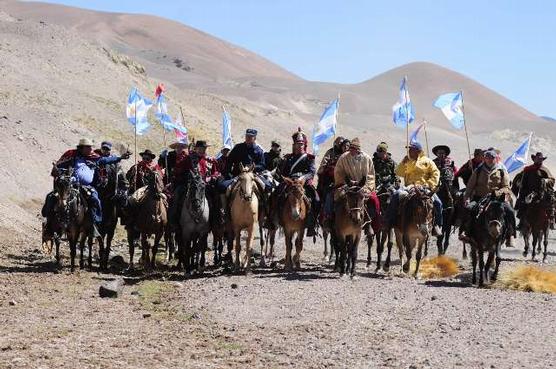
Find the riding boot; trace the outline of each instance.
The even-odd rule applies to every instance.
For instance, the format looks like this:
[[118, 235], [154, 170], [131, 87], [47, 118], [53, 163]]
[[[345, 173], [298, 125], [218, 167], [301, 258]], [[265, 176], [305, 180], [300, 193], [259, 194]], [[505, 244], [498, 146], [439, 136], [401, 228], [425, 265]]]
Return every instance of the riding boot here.
[[316, 228], [316, 223], [315, 218], [312, 212], [311, 211], [308, 215], [305, 226], [306, 226], [306, 236], [309, 237], [314, 237], [317, 235]]
[[436, 237], [440, 236], [441, 235], [441, 231], [439, 226], [438, 225], [434, 225], [432, 228], [432, 235]]

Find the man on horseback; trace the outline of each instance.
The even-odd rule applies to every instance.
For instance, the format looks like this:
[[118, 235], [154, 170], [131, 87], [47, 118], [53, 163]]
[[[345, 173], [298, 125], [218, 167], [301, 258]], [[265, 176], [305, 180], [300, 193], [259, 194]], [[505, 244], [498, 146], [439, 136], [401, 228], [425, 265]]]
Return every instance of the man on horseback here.
[[266, 168], [268, 171], [272, 171], [276, 168], [280, 167], [282, 163], [281, 150], [280, 144], [274, 139], [271, 143], [271, 150], [265, 153], [264, 154]]
[[221, 150], [219, 154], [216, 158], [216, 160], [218, 165], [218, 169], [219, 173], [224, 173], [226, 169], [228, 159], [231, 148], [230, 144], [226, 144]]
[[333, 199], [334, 177], [334, 171], [338, 160], [341, 155], [348, 150], [350, 141], [339, 135], [334, 141], [333, 147], [327, 150], [322, 159], [317, 172], [318, 176], [318, 184], [317, 191], [321, 199], [324, 199], [323, 214], [324, 220], [323, 224], [327, 224], [331, 227], [331, 223], [333, 212]]
[[527, 196], [536, 191], [540, 195], [544, 195], [544, 199], [549, 205], [549, 220], [551, 229], [554, 229], [554, 189], [555, 179], [547, 167], [543, 165], [546, 158], [541, 152], [538, 152], [534, 155], [530, 155], [534, 163], [524, 168], [521, 183], [517, 197], [516, 207], [517, 211], [517, 217], [521, 220], [518, 229], [522, 229], [525, 221], [525, 215], [526, 205], [525, 200]]
[[364, 195], [365, 201], [368, 211], [369, 220], [375, 218], [380, 209], [379, 201], [375, 193], [375, 171], [372, 158], [368, 154], [361, 150], [360, 142], [358, 138], [354, 138], [350, 143], [349, 150], [340, 156], [334, 170], [334, 184], [335, 188], [334, 195], [334, 201], [337, 201], [345, 195], [341, 189], [346, 185], [350, 186], [351, 184], [345, 182], [347, 180], [359, 183], [363, 182], [362, 188], [365, 193]]
[[[188, 144], [178, 141], [172, 144], [168, 147], [173, 151], [163, 151], [159, 158], [158, 163], [159, 167], [165, 170], [165, 183], [167, 184], [172, 180], [173, 172], [177, 165], [187, 157], [188, 153]], [[166, 163], [168, 167], [166, 169]]]
[[[120, 156], [100, 156], [93, 152], [93, 143], [90, 139], [82, 138], [75, 149], [66, 151], [55, 165], [52, 174], [56, 178], [60, 170], [72, 168], [73, 172], [72, 177], [75, 182], [79, 184], [86, 194], [90, 215], [92, 218], [94, 226], [93, 232], [98, 234], [98, 227], [102, 221], [102, 212], [101, 205], [97, 190], [95, 188], [98, 182], [98, 172], [97, 170], [99, 166], [117, 163], [124, 159], [128, 159], [131, 153], [127, 152]], [[48, 225], [51, 220], [54, 207], [56, 200], [54, 192], [50, 192], [47, 196], [44, 206], [42, 210], [42, 215], [47, 218], [46, 232], [48, 233]]]
[[[473, 158], [469, 161], [464, 164], [456, 171], [454, 180], [457, 181], [460, 177], [466, 187], [473, 172], [479, 165], [483, 163], [484, 158], [483, 154], [485, 150], [477, 148], [474, 151]], [[459, 183], [458, 186], [459, 188]]]
[[[511, 191], [509, 182], [509, 175], [504, 165], [496, 162], [498, 154], [493, 150], [488, 150], [484, 152], [484, 162], [475, 169], [468, 182], [464, 195], [466, 207], [472, 214], [481, 211], [480, 205], [484, 203], [480, 200], [493, 193], [497, 196], [504, 195], [506, 200], [504, 204], [505, 218], [508, 225], [508, 233], [506, 236], [508, 246], [512, 246], [516, 228], [514, 211], [510, 204], [511, 202]], [[472, 221], [468, 219], [463, 226], [463, 232], [468, 236]]]
[[372, 159], [376, 175], [375, 180], [377, 188], [382, 185], [388, 187], [391, 185], [396, 185], [399, 181], [398, 177], [396, 176], [395, 171], [396, 164], [391, 155], [388, 151], [388, 146], [386, 142], [381, 142], [377, 147]]
[[448, 146], [444, 145], [438, 145], [433, 147], [432, 151], [436, 158], [432, 160], [440, 171], [440, 179], [441, 183], [444, 181], [450, 185], [450, 191], [452, 192], [458, 190], [458, 182], [454, 181], [455, 175], [457, 168], [453, 159], [449, 157], [451, 150]]
[[[315, 156], [306, 152], [308, 142], [306, 134], [299, 129], [292, 136], [293, 143], [292, 148], [292, 153], [284, 156], [282, 163], [278, 170], [279, 176], [304, 181], [304, 186], [305, 194], [308, 198], [310, 203], [310, 207], [306, 225], [307, 230], [306, 235], [310, 237], [316, 236], [316, 221], [320, 208], [320, 200], [313, 183], [313, 179], [316, 172]], [[276, 192], [278, 200], [278, 209], [280, 207], [286, 186], [283, 181]], [[275, 211], [275, 214], [279, 214], [279, 211]]]
[[142, 160], [135, 164], [130, 168], [126, 174], [126, 177], [131, 184], [130, 191], [133, 192], [145, 185], [144, 179], [145, 175], [148, 171], [153, 171], [158, 172], [162, 177], [162, 171], [160, 167], [154, 160], [156, 156], [151, 150], [147, 149], [140, 153]]
[[[436, 191], [438, 187], [440, 179], [440, 172], [436, 165], [431, 159], [427, 157], [423, 151], [422, 146], [419, 142], [411, 142], [408, 147], [409, 155], [404, 157], [401, 163], [397, 166], [395, 171], [398, 176], [404, 178], [404, 187], [415, 185], [428, 187], [432, 191]], [[392, 196], [391, 201], [386, 211], [386, 215], [389, 227], [394, 226], [398, 212], [400, 197], [407, 195], [407, 190], [402, 188], [396, 191]], [[433, 237], [441, 235], [442, 217], [442, 203], [439, 197], [435, 193], [432, 197], [434, 209], [434, 226], [432, 230]]]

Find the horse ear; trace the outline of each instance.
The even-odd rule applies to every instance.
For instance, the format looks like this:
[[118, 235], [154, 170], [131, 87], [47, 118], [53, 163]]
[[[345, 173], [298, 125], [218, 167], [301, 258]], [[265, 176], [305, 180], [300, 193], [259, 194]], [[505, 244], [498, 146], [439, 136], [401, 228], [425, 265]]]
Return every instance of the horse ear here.
[[249, 171], [253, 172], [255, 168], [255, 166], [252, 162], [249, 166]]
[[290, 185], [294, 182], [289, 178], [287, 177], [283, 177], [283, 179], [286, 184], [286, 185]]
[[244, 167], [243, 163], [240, 162], [239, 167], [241, 172], [243, 172], [245, 167]]
[[270, 173], [273, 177], [276, 173], [277, 169], [277, 168], [277, 167], [273, 169]]

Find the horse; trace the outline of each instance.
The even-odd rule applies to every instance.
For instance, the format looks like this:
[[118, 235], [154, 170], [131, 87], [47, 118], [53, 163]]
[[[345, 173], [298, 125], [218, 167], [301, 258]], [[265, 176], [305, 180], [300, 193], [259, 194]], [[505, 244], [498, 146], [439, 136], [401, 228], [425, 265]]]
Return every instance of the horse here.
[[[387, 256], [383, 266], [382, 265], [383, 270], [387, 272], [389, 270], [391, 259], [391, 252], [393, 244], [393, 236], [394, 232], [392, 228], [388, 228], [384, 219], [381, 219], [380, 228], [375, 236], [377, 245], [377, 262], [376, 271], [380, 270], [382, 262], [382, 254], [384, 250], [384, 245], [387, 244]], [[389, 205], [392, 194], [395, 189], [394, 185], [389, 183], [385, 183], [377, 186], [376, 192], [380, 202], [381, 209], [386, 209]], [[369, 267], [371, 262], [371, 241], [368, 245], [368, 250], [367, 267]]]
[[[128, 206], [127, 210], [130, 216], [132, 223], [127, 226], [127, 234], [130, 258], [129, 259], [129, 270], [133, 269], [134, 265], [133, 261], [135, 244], [140, 237], [142, 249], [142, 261], [144, 266], [148, 268], [155, 268], [156, 264], [156, 256], [159, 244], [167, 224], [167, 202], [166, 197], [163, 193], [163, 184], [160, 172], [149, 170], [144, 175], [146, 186], [139, 189], [135, 192], [141, 191], [137, 196], [133, 195], [128, 198]], [[147, 238], [154, 234], [154, 243], [152, 249], [152, 259], [149, 254], [150, 245]]]
[[[406, 197], [400, 201], [399, 214], [399, 220], [394, 228], [397, 246], [402, 247], [405, 252], [406, 261], [402, 265], [402, 270], [405, 274], [409, 272], [412, 255], [415, 248], [416, 265], [414, 277], [417, 277], [423, 249], [423, 245], [428, 242], [433, 221], [433, 203], [432, 198], [433, 194], [431, 190], [423, 186], [416, 185], [409, 188]], [[400, 255], [404, 256], [401, 250]]]
[[544, 191], [532, 191], [524, 200], [526, 207], [523, 220], [524, 228], [521, 232], [523, 236], [525, 245], [523, 253], [523, 257], [527, 257], [530, 244], [530, 238], [532, 235], [532, 260], [535, 260], [536, 255], [536, 251], [540, 253], [541, 249], [541, 242], [544, 246], [543, 255], [543, 262], [545, 262], [547, 257], [547, 253], [549, 226], [549, 222], [550, 200], [546, 198]]
[[189, 181], [182, 208], [179, 222], [181, 229], [181, 234], [182, 238], [179, 244], [179, 251], [180, 259], [185, 267], [185, 272], [188, 274], [193, 271], [200, 272], [205, 265], [205, 255], [207, 247], [207, 240], [210, 229], [210, 221], [209, 204], [206, 195], [206, 185], [202, 177], [197, 169], [189, 172]]
[[[261, 246], [261, 260], [260, 265], [265, 267], [267, 259], [270, 259], [271, 265], [274, 258], [274, 248], [277, 229], [278, 231], [278, 217], [274, 216], [273, 211], [276, 206], [272, 203], [275, 198], [275, 189], [279, 186], [279, 182], [275, 178], [276, 168], [271, 171], [267, 170], [262, 171], [259, 175], [265, 178], [268, 182], [272, 184], [270, 192], [267, 197], [271, 201], [268, 206], [269, 210], [267, 214], [260, 212], [259, 217], [259, 227]], [[266, 234], [264, 230], [264, 229], [266, 229]], [[262, 249], [264, 244], [264, 250]]]
[[[472, 212], [472, 219], [470, 235], [464, 238], [471, 244], [472, 268], [472, 283], [476, 284], [476, 274], [477, 260], [479, 264], [479, 282], [478, 286], [483, 287], [485, 277], [487, 282], [490, 280], [489, 271], [493, 261], [496, 257], [494, 272], [492, 276], [492, 280], [496, 280], [501, 259], [499, 253], [500, 246], [505, 240], [508, 226], [505, 220], [505, 211], [504, 207], [505, 195], [497, 196], [494, 193], [481, 199], [476, 207]], [[484, 257], [485, 252], [489, 253], [485, 264]]]
[[[323, 257], [324, 261], [331, 264], [333, 258], [338, 259], [337, 249], [334, 236], [332, 223], [329, 219], [325, 219], [325, 212], [324, 205], [321, 211], [321, 215], [318, 220], [319, 221], [319, 225], [322, 231], [322, 236], [324, 244]], [[320, 198], [326, 203], [328, 195], [333, 195], [334, 187], [333, 183], [326, 187], [320, 185], [321, 177], [319, 177], [319, 186], [317, 187], [317, 191]]]
[[224, 243], [227, 243], [228, 255], [231, 251], [230, 235], [231, 231], [229, 222], [226, 222], [226, 219], [222, 203], [220, 196], [214, 196], [214, 211], [210, 215], [210, 231], [212, 234], [212, 238], [214, 254], [213, 262], [215, 266], [220, 266], [223, 260], [222, 254], [223, 252]]
[[364, 178], [358, 183], [354, 181], [346, 180], [346, 184], [336, 190], [335, 213], [334, 232], [339, 252], [339, 271], [341, 276], [344, 276], [347, 270], [353, 280], [355, 273], [355, 267], [357, 259], [358, 247], [365, 220], [365, 193], [363, 187], [365, 180]]
[[[284, 231], [286, 247], [285, 269], [290, 272], [294, 266], [298, 270], [300, 267], [300, 256], [303, 246], [303, 239], [305, 231], [305, 226], [306, 220], [309, 215], [310, 205], [310, 200], [306, 197], [304, 186], [306, 181], [284, 177], [285, 188], [284, 189], [284, 194], [282, 198], [284, 203], [279, 207], [280, 223]], [[296, 237], [295, 245], [296, 249], [295, 254], [292, 259], [293, 238]]]
[[449, 245], [450, 237], [452, 230], [455, 208], [454, 187], [453, 189], [454, 176], [453, 167], [448, 166], [441, 169], [440, 183], [437, 195], [440, 199], [442, 203], [442, 215], [443, 221], [441, 230], [441, 234], [437, 238], [437, 243], [438, 255], [444, 255], [446, 252]]
[[[460, 229], [460, 233], [462, 230], [461, 228], [464, 223], [469, 215], [469, 212], [466, 208], [464, 195], [465, 191], [464, 189], [458, 191], [454, 196], [454, 211], [453, 211], [451, 223], [454, 228], [456, 227]], [[467, 260], [468, 256], [466, 245], [466, 242], [460, 238], [462, 242], [462, 259]]]
[[[93, 223], [88, 211], [88, 207], [86, 198], [83, 192], [87, 190], [74, 182], [72, 177], [73, 173], [72, 169], [65, 170], [59, 169], [59, 174], [55, 180], [54, 186], [57, 197], [57, 201], [55, 209], [62, 232], [66, 234], [70, 249], [70, 268], [72, 273], [75, 268], [75, 261], [77, 244], [79, 243], [80, 251], [80, 258], [79, 263], [80, 269], [84, 267], [84, 253], [85, 241], [88, 241], [88, 266], [91, 267], [92, 263], [92, 249], [93, 239], [91, 236], [93, 229]], [[59, 239], [55, 237], [56, 245], [56, 260], [58, 264], [60, 263], [59, 246]], [[100, 252], [102, 255], [103, 251], [101, 248]]]
[[[244, 268], [247, 275], [250, 271], [251, 246], [253, 239], [253, 234], [255, 225], [259, 218], [259, 199], [258, 188], [255, 180], [254, 165], [245, 166], [240, 163], [240, 173], [237, 180], [230, 190], [230, 194], [231, 204], [230, 208], [232, 229], [235, 240], [233, 247], [235, 256], [234, 265], [236, 271], [240, 269], [240, 265]], [[247, 230], [247, 237], [245, 247], [245, 256], [240, 264], [241, 241], [241, 230]]]
[[101, 170], [105, 172], [105, 175], [101, 177], [101, 183], [97, 188], [102, 210], [102, 222], [99, 228], [100, 237], [98, 239], [101, 252], [99, 256], [99, 264], [101, 270], [106, 271], [108, 267], [108, 262], [112, 243], [119, 216], [119, 211], [125, 204], [125, 199], [121, 194], [119, 190], [125, 186], [125, 177], [119, 163], [104, 166]]

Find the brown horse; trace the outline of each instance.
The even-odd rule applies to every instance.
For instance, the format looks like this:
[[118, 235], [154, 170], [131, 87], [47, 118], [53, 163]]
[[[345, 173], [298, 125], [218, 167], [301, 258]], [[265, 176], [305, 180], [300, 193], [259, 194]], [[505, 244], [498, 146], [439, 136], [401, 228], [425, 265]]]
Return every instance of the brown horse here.
[[350, 185], [345, 185], [337, 189], [335, 195], [335, 211], [334, 230], [335, 238], [339, 252], [339, 270], [342, 277], [347, 271], [353, 279], [354, 277], [358, 251], [358, 245], [361, 237], [361, 233], [365, 220], [365, 194], [362, 188], [365, 178], [359, 183], [352, 181], [345, 181]]
[[[165, 230], [167, 223], [167, 201], [163, 191], [164, 187], [161, 175], [155, 171], [146, 171], [145, 178], [146, 186], [139, 189], [135, 194], [130, 197], [127, 211], [129, 212], [131, 223], [127, 228], [130, 259], [129, 260], [129, 269], [133, 269], [133, 261], [135, 244], [140, 236], [142, 249], [142, 262], [145, 267], [155, 268], [156, 262], [156, 256], [159, 244]], [[154, 242], [152, 250], [152, 258], [149, 254], [150, 245], [147, 239], [154, 234]]]
[[[394, 233], [392, 228], [387, 226], [385, 219], [381, 219], [380, 228], [375, 235], [377, 246], [377, 258], [376, 271], [380, 270], [381, 265], [384, 271], [389, 271], [391, 260], [391, 252], [393, 244]], [[379, 186], [376, 190], [377, 195], [379, 199], [381, 209], [387, 209], [393, 192], [395, 189], [394, 185], [386, 183]], [[367, 268], [370, 267], [371, 261], [371, 247], [372, 239], [368, 246]], [[387, 258], [382, 266], [382, 252], [383, 254], [385, 243], [387, 247]], [[381, 218], [383, 218], [383, 214], [380, 214]]]
[[[541, 242], [544, 246], [543, 255], [543, 262], [545, 262], [547, 257], [548, 236], [549, 228], [549, 214], [550, 204], [544, 193], [535, 191], [530, 193], [525, 199], [525, 206], [526, 206], [524, 222], [524, 228], [522, 232], [525, 244], [523, 256], [527, 257], [530, 244], [532, 247], [532, 260], [535, 260], [536, 252], [541, 252]], [[532, 235], [532, 246], [530, 241]]]
[[[237, 182], [232, 186], [230, 196], [231, 204], [230, 209], [233, 234], [235, 238], [234, 247], [235, 260], [234, 261], [236, 271], [243, 267], [246, 273], [250, 273], [251, 246], [253, 239], [254, 228], [259, 218], [258, 212], [259, 206], [258, 188], [255, 180], [254, 165], [246, 166], [240, 165], [240, 172]], [[240, 264], [241, 240], [241, 231], [246, 229], [247, 235], [244, 257]]]
[[[406, 197], [400, 200], [398, 224], [394, 227], [397, 246], [402, 248], [405, 253], [406, 260], [402, 266], [403, 273], [408, 273], [410, 268], [410, 262], [415, 248], [416, 266], [414, 276], [417, 277], [418, 272], [423, 250], [423, 245], [428, 242], [429, 237], [433, 222], [433, 210], [432, 191], [425, 187], [421, 186], [414, 186], [409, 188]], [[403, 252], [399, 254], [403, 256]]]
[[[285, 203], [280, 208], [280, 224], [284, 231], [286, 247], [285, 269], [289, 271], [294, 265], [296, 269], [300, 269], [300, 256], [303, 246], [303, 239], [305, 231], [305, 224], [308, 214], [310, 203], [305, 193], [304, 186], [305, 182], [301, 180], [284, 177], [285, 186], [284, 191], [284, 197]], [[293, 237], [296, 236], [295, 244], [296, 248], [295, 254], [292, 259]]]

